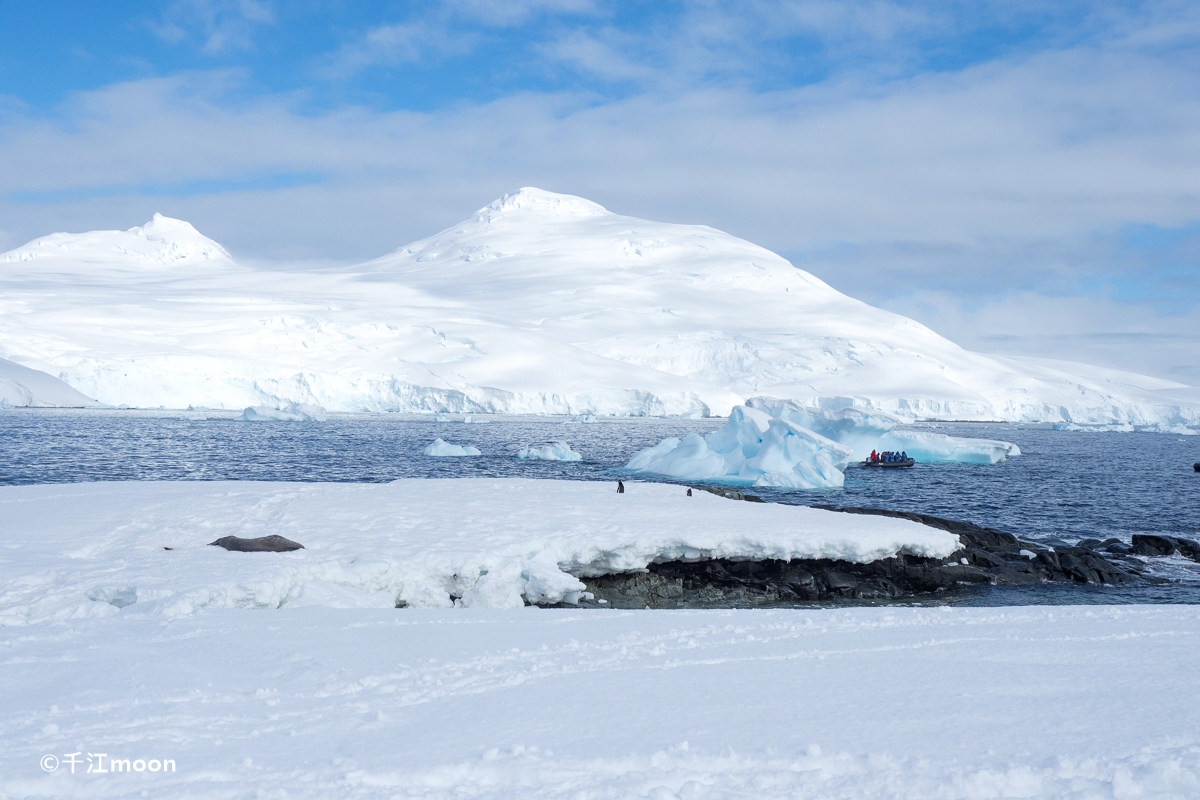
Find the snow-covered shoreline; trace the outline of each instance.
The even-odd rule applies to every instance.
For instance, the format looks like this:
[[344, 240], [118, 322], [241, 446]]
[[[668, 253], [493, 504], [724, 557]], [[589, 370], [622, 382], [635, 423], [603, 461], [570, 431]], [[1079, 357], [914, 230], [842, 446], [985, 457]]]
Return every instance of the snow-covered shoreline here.
[[[114, 615], [124, 609], [173, 617], [209, 607], [274, 608], [313, 603], [338, 606], [519, 607], [526, 603], [569, 602], [585, 589], [580, 577], [640, 570], [653, 562], [709, 559], [839, 559], [863, 564], [900, 553], [942, 558], [961, 547], [957, 536], [909, 521], [841, 514], [804, 507], [734, 502], [674, 485], [627, 483], [624, 495], [615, 493], [615, 483], [513, 479], [405, 480], [384, 484], [206, 482], [66, 484], [0, 488], [0, 538], [8, 549], [0, 568], [0, 625]], [[306, 546], [295, 553], [229, 553], [208, 544], [225, 535], [253, 538], [277, 533]]]

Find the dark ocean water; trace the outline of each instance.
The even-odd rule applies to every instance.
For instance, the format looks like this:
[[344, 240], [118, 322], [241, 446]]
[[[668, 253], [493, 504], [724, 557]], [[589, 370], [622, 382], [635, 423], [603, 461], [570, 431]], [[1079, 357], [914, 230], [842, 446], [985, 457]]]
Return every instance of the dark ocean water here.
[[[614, 481], [632, 454], [667, 437], [714, 430], [724, 420], [603, 420], [591, 425], [543, 419], [494, 419], [488, 424], [466, 424], [400, 415], [337, 415], [322, 423], [240, 422], [232, 414], [18, 409], [0, 412], [0, 485], [116, 480], [236, 480], [380, 482], [406, 477], [520, 477]], [[750, 490], [773, 502], [900, 509], [971, 521], [1034, 539], [1072, 542], [1085, 537], [1129, 539], [1134, 533], [1155, 533], [1200, 538], [1200, 476], [1191, 466], [1200, 459], [1200, 437], [1148, 433], [1089, 433], [1050, 430], [1047, 426], [961, 423], [920, 426], [953, 435], [1000, 439], [1017, 443], [1024, 454], [997, 465], [919, 464], [909, 470], [848, 469], [843, 489], [811, 492]], [[1200, 602], [1200, 577], [1189, 564], [1163, 563], [1171, 584], [1134, 591], [1053, 587], [985, 593], [972, 602]], [[521, 461], [514, 456], [522, 446], [566, 441], [585, 457], [583, 462]], [[478, 447], [484, 455], [474, 458], [429, 458], [421, 452], [435, 438]]]

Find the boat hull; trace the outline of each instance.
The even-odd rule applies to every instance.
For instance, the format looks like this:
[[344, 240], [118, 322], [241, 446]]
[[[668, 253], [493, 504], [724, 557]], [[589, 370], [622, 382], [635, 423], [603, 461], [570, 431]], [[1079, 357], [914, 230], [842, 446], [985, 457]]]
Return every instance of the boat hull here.
[[910, 458], [904, 461], [887, 462], [877, 461], [865, 461], [860, 466], [876, 468], [909, 468], [915, 465], [915, 460]]

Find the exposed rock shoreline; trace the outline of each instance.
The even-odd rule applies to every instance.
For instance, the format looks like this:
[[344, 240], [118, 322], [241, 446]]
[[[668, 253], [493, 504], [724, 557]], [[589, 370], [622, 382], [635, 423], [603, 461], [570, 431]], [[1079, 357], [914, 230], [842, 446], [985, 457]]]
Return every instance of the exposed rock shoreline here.
[[[983, 586], [1027, 586], [1039, 584], [1092, 585], [1107, 586], [1162, 582], [1149, 573], [1148, 558], [1178, 555], [1200, 562], [1200, 542], [1174, 537], [1134, 535], [1132, 545], [1117, 539], [1085, 539], [1074, 545], [1025, 541], [1009, 533], [969, 523], [922, 514], [881, 509], [818, 507], [833, 511], [904, 518], [958, 535], [964, 548], [943, 559], [904, 555], [863, 564], [831, 560], [788, 560], [736, 561], [720, 559], [652, 564], [645, 571], [583, 578], [593, 598], [580, 601], [579, 605], [615, 608], [669, 608], [783, 606], [813, 602], [852, 602], [872, 603], [933, 598], [967, 588]], [[733, 490], [716, 490], [718, 494], [737, 500], [762, 501]]]

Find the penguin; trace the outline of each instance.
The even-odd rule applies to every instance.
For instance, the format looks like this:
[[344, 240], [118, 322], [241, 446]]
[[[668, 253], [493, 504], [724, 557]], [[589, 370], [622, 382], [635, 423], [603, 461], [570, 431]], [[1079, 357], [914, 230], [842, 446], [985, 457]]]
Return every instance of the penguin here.
[[686, 496], [691, 497], [692, 495], [692, 489], [690, 488], [688, 488], [686, 494]]
[[623, 482], [620, 480], [618, 480], [617, 493], [624, 493], [625, 490]]

